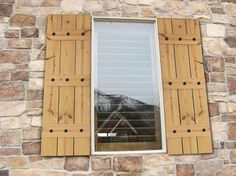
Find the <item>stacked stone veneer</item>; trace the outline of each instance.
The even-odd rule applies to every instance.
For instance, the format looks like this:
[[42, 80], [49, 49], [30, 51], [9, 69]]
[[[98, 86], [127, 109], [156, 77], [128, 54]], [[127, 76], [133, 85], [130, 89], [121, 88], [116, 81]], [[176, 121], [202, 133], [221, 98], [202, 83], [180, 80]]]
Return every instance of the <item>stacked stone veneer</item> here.
[[[86, 175], [99, 176], [138, 176], [142, 175], [149, 176], [165, 176], [169, 175], [190, 176], [224, 176], [236, 175], [236, 56], [236, 0], [134, 0], [0, 0], [0, 176], [82, 176]], [[50, 13], [75, 13], [88, 11], [97, 16], [118, 16], [196, 18], [201, 20], [202, 33], [203, 39], [204, 59], [207, 81], [209, 104], [214, 143], [214, 154], [206, 155], [182, 156], [171, 157], [166, 154], [123, 155], [80, 157], [40, 157], [40, 141], [42, 109], [45, 45], [46, 16]]]

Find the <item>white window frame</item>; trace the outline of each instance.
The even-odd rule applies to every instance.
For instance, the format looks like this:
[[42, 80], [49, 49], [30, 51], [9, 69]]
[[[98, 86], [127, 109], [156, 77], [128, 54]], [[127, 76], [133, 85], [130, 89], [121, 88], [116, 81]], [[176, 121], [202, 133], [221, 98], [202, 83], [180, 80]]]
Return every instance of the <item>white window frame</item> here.
[[[104, 17], [94, 16], [93, 15], [92, 20], [91, 29], [92, 27], [91, 36], [91, 120], [91, 154], [94, 155], [99, 155], [120, 154], [130, 154], [161, 153], [166, 153], [166, 133], [164, 113], [163, 90], [162, 81], [161, 66], [160, 57], [159, 40], [158, 36], [157, 19], [155, 18], [141, 18], [119, 17]], [[160, 150], [148, 150], [126, 151], [95, 151], [95, 144], [94, 119], [94, 67], [95, 62], [94, 58], [95, 40], [94, 36], [95, 34], [94, 27], [96, 19], [98, 21], [116, 21], [123, 22], [121, 21], [142, 22], [153, 22], [154, 24], [155, 37], [156, 45], [156, 53], [158, 77], [158, 84], [160, 99], [161, 127], [162, 149]]]

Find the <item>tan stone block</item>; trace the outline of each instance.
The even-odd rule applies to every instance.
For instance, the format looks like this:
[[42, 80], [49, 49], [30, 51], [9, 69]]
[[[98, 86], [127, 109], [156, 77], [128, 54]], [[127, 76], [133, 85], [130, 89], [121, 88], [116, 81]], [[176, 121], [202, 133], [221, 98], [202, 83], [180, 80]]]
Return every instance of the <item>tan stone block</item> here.
[[7, 156], [16, 155], [20, 155], [21, 153], [21, 149], [19, 148], [0, 148], [0, 156]]
[[28, 90], [43, 90], [43, 79], [41, 78], [30, 78], [29, 82], [28, 83]]
[[236, 17], [236, 9], [235, 11], [236, 7], [236, 4], [228, 3], [230, 4], [225, 4], [224, 6], [225, 12], [229, 15], [233, 17]]
[[203, 48], [205, 53], [206, 51], [206, 54], [215, 55], [220, 55], [222, 54], [222, 50], [221, 41], [219, 39], [215, 38], [203, 38]]
[[177, 171], [177, 175], [180, 176], [187, 176], [185, 175], [190, 176], [194, 176], [195, 174], [194, 165], [192, 164], [178, 164], [176, 165]]
[[9, 17], [12, 13], [13, 12], [13, 8], [12, 4], [0, 4], [0, 16]]
[[23, 28], [21, 31], [21, 37], [24, 38], [38, 38], [39, 36], [39, 32], [38, 28]]
[[141, 5], [151, 5], [156, 1], [154, 0], [140, 0], [137, 2]]
[[27, 93], [27, 100], [42, 100], [43, 98], [43, 91], [39, 90], [28, 90]]
[[41, 171], [37, 170], [27, 169], [16, 169], [11, 172], [11, 176], [40, 176]]
[[32, 71], [44, 71], [44, 62], [45, 64], [44, 60], [37, 60], [29, 62], [29, 69]]
[[217, 93], [221, 92], [224, 93], [222, 92], [227, 92], [227, 88], [225, 83], [208, 83], [207, 85], [207, 89], [208, 93], [217, 92]]
[[136, 156], [117, 156], [119, 157], [114, 157], [113, 162], [113, 166], [115, 171], [118, 172], [141, 172], [142, 170], [142, 157]]
[[0, 99], [3, 100], [20, 100], [24, 98], [24, 92], [25, 94], [24, 88], [24, 84], [20, 82], [3, 82], [1, 83], [0, 84]]
[[94, 170], [104, 170], [111, 169], [111, 157], [93, 157], [91, 163], [93, 171]]
[[18, 51], [12, 50], [2, 50], [4, 51], [0, 51], [0, 63], [11, 63], [18, 64], [27, 62], [29, 58], [29, 54], [28, 51], [22, 51], [16, 50]]
[[101, 2], [96, 0], [92, 1], [84, 1], [84, 9], [91, 11], [102, 11], [103, 10], [103, 6]]
[[11, 157], [7, 158], [7, 166], [11, 168], [17, 169], [28, 168], [28, 163], [29, 165], [28, 158], [26, 157], [19, 156], [17, 157]]
[[5, 157], [0, 157], [0, 169], [5, 168], [7, 165], [7, 158]]
[[211, 117], [215, 116], [219, 116], [220, 112], [219, 114], [219, 104], [217, 103], [210, 103], [208, 104], [209, 108], [209, 113]]
[[61, 0], [43, 0], [42, 2], [42, 6], [49, 7], [59, 7], [61, 3]]
[[[113, 173], [97, 172], [93, 173], [92, 173], [88, 176], [113, 176]], [[129, 176], [135, 176], [133, 174], [129, 174]], [[115, 176], [120, 176], [120, 174], [119, 174]], [[83, 175], [77, 175], [80, 176], [85, 176]], [[122, 176], [123, 176], [123, 175], [122, 174]]]
[[[41, 116], [42, 114], [42, 108], [31, 108], [27, 110], [27, 115], [30, 116]], [[36, 120], [37, 118], [34, 119]], [[37, 120], [37, 121], [38, 121], [39, 120]]]
[[54, 162], [52, 164], [54, 169], [62, 170], [64, 167], [65, 160], [63, 159], [57, 159], [52, 161]]
[[0, 140], [1, 138], [1, 145], [4, 146], [16, 146], [21, 144], [21, 131], [17, 131], [16, 130], [12, 131], [1, 131], [0, 136], [1, 136]]
[[229, 123], [228, 126], [228, 136], [229, 140], [236, 140], [236, 123]]
[[19, 38], [19, 31], [8, 31], [6, 32], [5, 33], [5, 38]]
[[207, 35], [210, 37], [224, 37], [225, 35], [225, 26], [220, 24], [207, 24]]
[[213, 171], [213, 172], [217, 170], [222, 169], [223, 165], [223, 162], [220, 160], [205, 160], [207, 161], [202, 161], [196, 162], [195, 169], [197, 171], [206, 171], [208, 172]]
[[31, 154], [39, 155], [40, 153], [40, 142], [23, 142], [22, 147], [23, 153], [26, 155], [33, 155]]
[[138, 10], [139, 12], [138, 6], [128, 5], [123, 5], [121, 6], [122, 16], [128, 16], [126, 17], [134, 16], [132, 17], [138, 16]]
[[125, 3], [129, 4], [134, 5], [138, 3], [138, 0], [124, 0]]
[[217, 23], [228, 24], [230, 20], [229, 19], [227, 15], [223, 14], [213, 14], [212, 17], [212, 21], [213, 23]]
[[10, 39], [8, 40], [8, 44], [7, 48], [12, 49], [30, 49], [32, 45], [32, 40], [30, 39]]
[[11, 73], [11, 80], [16, 81], [20, 80], [23, 81], [28, 81], [29, 79], [29, 72], [27, 71], [15, 71]]
[[228, 103], [228, 108], [229, 112], [236, 112], [236, 103]]
[[18, 0], [17, 3], [18, 6], [24, 6], [33, 7], [40, 6], [42, 2], [42, 0]]
[[25, 140], [40, 139], [41, 137], [41, 129], [37, 128], [30, 128], [28, 129], [24, 129], [23, 132], [23, 139]]
[[30, 168], [37, 169], [46, 169], [44, 170], [49, 169], [53, 168], [52, 167], [52, 160], [42, 160], [44, 161], [40, 161], [31, 163], [31, 164]]
[[189, 7], [192, 7], [188, 10], [191, 10], [192, 14], [196, 14], [194, 15], [199, 14], [197, 15], [201, 14], [199, 15], [204, 14], [208, 14], [209, 12], [207, 6], [207, 4], [203, 1], [189, 1]]
[[[76, 10], [81, 11], [83, 7], [84, 1], [85, 0], [62, 0], [61, 5], [62, 9], [65, 11], [74, 11]], [[89, 8], [88, 6], [87, 8]]]
[[30, 123], [31, 119], [27, 117], [9, 117], [5, 118], [1, 118], [0, 121], [2, 130], [3, 129], [13, 129], [22, 128], [26, 128], [30, 126]]
[[64, 169], [70, 171], [87, 171], [89, 168], [89, 158], [87, 157], [67, 157], [65, 160], [65, 162]]
[[149, 7], [150, 8], [146, 7], [142, 7], [140, 13], [142, 17], [155, 17], [156, 16], [155, 11], [155, 10]]
[[69, 173], [57, 171], [47, 171], [43, 172], [40, 176], [71, 176]]

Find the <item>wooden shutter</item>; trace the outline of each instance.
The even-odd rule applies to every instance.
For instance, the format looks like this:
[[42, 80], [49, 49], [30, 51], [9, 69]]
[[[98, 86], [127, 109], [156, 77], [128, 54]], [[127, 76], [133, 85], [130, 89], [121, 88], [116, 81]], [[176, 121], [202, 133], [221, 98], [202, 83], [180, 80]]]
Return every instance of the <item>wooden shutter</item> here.
[[164, 93], [164, 99], [167, 139], [167, 148], [169, 154], [187, 154], [208, 153], [212, 153], [212, 142], [209, 121], [208, 106], [207, 102], [205, 78], [204, 77], [204, 69], [202, 56], [201, 39], [199, 21], [195, 20], [171, 19], [158, 19], [158, 23], [160, 47], [162, 70]]
[[61, 156], [84, 155], [90, 155], [90, 61], [90, 40], [91, 18], [89, 14], [82, 14], [80, 15], [49, 15], [47, 25], [47, 38], [46, 57], [45, 70], [44, 93], [43, 124], [42, 122], [42, 133], [41, 156]]

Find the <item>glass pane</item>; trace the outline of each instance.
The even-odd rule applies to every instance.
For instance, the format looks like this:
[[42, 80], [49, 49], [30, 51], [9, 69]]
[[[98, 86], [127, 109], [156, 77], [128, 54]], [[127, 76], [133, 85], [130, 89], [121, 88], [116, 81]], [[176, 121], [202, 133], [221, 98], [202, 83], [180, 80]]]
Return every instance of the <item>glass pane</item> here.
[[156, 53], [156, 48], [154, 29], [154, 23], [138, 23], [116, 22], [95, 22], [94, 49], [94, 57], [95, 61], [94, 66], [94, 99], [95, 151], [125, 151], [148, 150], [155, 150], [162, 149], [161, 132], [160, 109], [158, 77]]

